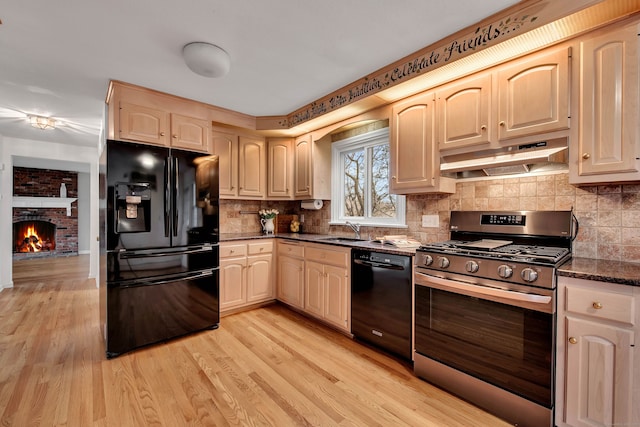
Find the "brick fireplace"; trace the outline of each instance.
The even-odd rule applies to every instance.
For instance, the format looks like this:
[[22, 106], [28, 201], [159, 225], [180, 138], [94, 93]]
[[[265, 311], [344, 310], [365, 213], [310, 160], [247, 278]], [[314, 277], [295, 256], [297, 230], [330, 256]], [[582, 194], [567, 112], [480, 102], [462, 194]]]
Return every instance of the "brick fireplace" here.
[[65, 199], [61, 198], [61, 183], [66, 189], [66, 198], [71, 199], [77, 198], [78, 176], [76, 172], [18, 167], [14, 167], [13, 173], [14, 189], [13, 226], [13, 259], [20, 259], [36, 257], [49, 257], [73, 255], [78, 255], [78, 222], [77, 201], [62, 207]]

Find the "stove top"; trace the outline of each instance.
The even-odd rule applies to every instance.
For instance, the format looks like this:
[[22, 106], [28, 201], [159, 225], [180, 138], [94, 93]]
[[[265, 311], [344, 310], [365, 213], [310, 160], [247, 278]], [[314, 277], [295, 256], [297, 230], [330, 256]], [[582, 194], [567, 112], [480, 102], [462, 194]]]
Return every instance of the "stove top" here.
[[[482, 258], [509, 260], [527, 263], [557, 265], [563, 263], [571, 256], [570, 249], [562, 247], [545, 246], [522, 244], [514, 244], [508, 241], [502, 241], [482, 239], [478, 241], [471, 241], [451, 240], [423, 245], [417, 251], [447, 254], [465, 255], [471, 258], [475, 257]], [[495, 242], [503, 242], [503, 244], [493, 243]]]

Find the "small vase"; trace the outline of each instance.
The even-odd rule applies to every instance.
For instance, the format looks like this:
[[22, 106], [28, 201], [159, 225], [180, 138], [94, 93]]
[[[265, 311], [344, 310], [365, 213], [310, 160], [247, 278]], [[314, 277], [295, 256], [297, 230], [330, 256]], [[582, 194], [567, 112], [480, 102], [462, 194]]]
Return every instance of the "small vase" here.
[[263, 230], [265, 234], [273, 234], [275, 229], [274, 219], [272, 218], [268, 218], [264, 219], [261, 219], [260, 221], [262, 225]]

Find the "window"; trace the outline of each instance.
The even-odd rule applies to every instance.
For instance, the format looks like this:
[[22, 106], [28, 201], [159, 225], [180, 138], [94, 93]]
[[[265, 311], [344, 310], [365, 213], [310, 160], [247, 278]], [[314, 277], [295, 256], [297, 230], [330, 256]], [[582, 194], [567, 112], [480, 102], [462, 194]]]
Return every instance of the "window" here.
[[385, 128], [333, 143], [332, 148], [332, 223], [341, 224], [346, 221], [357, 222], [363, 225], [405, 227], [405, 196], [390, 194], [389, 189], [389, 129]]

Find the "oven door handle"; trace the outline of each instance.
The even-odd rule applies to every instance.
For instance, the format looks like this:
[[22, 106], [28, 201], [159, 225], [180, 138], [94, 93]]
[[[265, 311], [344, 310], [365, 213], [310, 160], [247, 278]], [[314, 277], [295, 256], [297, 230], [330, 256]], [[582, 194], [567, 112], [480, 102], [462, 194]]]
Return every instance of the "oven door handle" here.
[[488, 296], [511, 301], [516, 303], [540, 305], [549, 308], [541, 311], [549, 312], [553, 312], [552, 301], [552, 296], [531, 294], [513, 291], [494, 288], [451, 280], [425, 274], [420, 272], [416, 272], [416, 286], [431, 287], [446, 291], [461, 293], [470, 296]]

